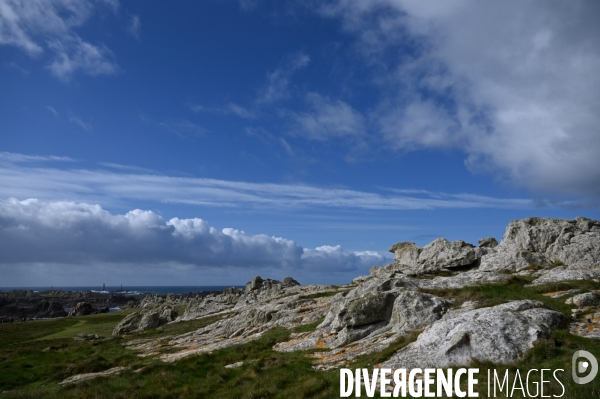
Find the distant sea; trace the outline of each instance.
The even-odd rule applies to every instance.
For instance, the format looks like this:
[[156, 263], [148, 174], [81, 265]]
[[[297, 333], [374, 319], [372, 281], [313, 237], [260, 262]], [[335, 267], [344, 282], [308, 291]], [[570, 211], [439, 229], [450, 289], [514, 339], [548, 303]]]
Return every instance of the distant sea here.
[[[132, 295], [148, 293], [153, 294], [166, 294], [170, 293], [177, 294], [186, 294], [191, 292], [210, 291], [221, 291], [233, 286], [124, 286], [122, 292], [120, 286], [106, 286], [104, 291], [102, 290], [102, 286], [87, 286], [61, 287], [57, 286], [49, 287], [0, 287], [0, 291], [5, 292], [16, 290], [30, 290], [39, 292], [44, 291], [53, 290], [74, 291], [72, 292], [83, 291], [90, 291], [109, 294], [114, 293], [122, 293], [127, 295]], [[237, 288], [243, 288], [246, 286], [234, 286]]]

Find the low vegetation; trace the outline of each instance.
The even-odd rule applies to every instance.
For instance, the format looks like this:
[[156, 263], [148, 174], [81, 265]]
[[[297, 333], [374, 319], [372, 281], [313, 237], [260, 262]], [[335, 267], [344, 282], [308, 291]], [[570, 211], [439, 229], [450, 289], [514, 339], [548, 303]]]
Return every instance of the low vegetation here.
[[[273, 344], [288, 340], [292, 332], [310, 332], [323, 320], [291, 330], [278, 328], [267, 332], [258, 340], [244, 344], [185, 359], [175, 363], [163, 363], [155, 357], [138, 357], [135, 352], [124, 348], [123, 343], [133, 338], [152, 338], [180, 334], [200, 328], [219, 320], [224, 316], [214, 316], [192, 321], [169, 324], [158, 329], [136, 334], [132, 337], [112, 337], [109, 332], [128, 313], [120, 312], [89, 316], [0, 325], [0, 390], [2, 398], [326, 398], [339, 397], [339, 374], [337, 370], [325, 372], [312, 369], [311, 359], [307, 355], [315, 351], [284, 353], [272, 351]], [[600, 359], [600, 347], [597, 340], [581, 338], [559, 330], [546, 340], [538, 340], [535, 346], [516, 363], [501, 366], [473, 361], [472, 367], [480, 368], [479, 379], [480, 397], [487, 397], [487, 370], [493, 370], [502, 375], [508, 369], [511, 385], [517, 371], [546, 368], [565, 370], [559, 374], [567, 392], [566, 398], [583, 398], [600, 397], [600, 378], [584, 386], [575, 385], [571, 378], [571, 356], [576, 350], [585, 349]], [[427, 291], [438, 296], [455, 299], [455, 308], [467, 301], [478, 301], [478, 306], [490, 306], [516, 299], [534, 299], [570, 315], [570, 306], [564, 304], [564, 298], [554, 299], [542, 294], [553, 291], [562, 291], [574, 288], [600, 289], [600, 283], [585, 281], [528, 287], [531, 279], [516, 277], [503, 284], [492, 284], [455, 290]], [[414, 332], [395, 342], [383, 351], [358, 357], [348, 368], [372, 368], [395, 352], [417, 339], [419, 332]], [[120, 374], [62, 386], [58, 382], [77, 374], [103, 371], [118, 366], [127, 367], [127, 371]], [[80, 333], [97, 334], [104, 338], [88, 341], [76, 341], [72, 338]], [[562, 387], [554, 382], [547, 386], [546, 395], [560, 395]], [[510, 396], [498, 393], [497, 397], [524, 397], [518, 390]], [[224, 366], [242, 362], [242, 367], [228, 368]]]
[[587, 290], [600, 290], [600, 283], [588, 280], [583, 281], [555, 283], [536, 286], [529, 286], [532, 279], [527, 277], [512, 276], [507, 282], [503, 283], [488, 284], [477, 286], [458, 289], [426, 290], [421, 291], [445, 298], [449, 298], [453, 299], [455, 308], [461, 306], [467, 301], [477, 301], [477, 307], [485, 307], [498, 305], [513, 300], [533, 299], [543, 303], [550, 308], [558, 310], [568, 315], [571, 314], [570, 310], [572, 306], [564, 304], [566, 298], [553, 298], [543, 294], [551, 292], [565, 291], [571, 289], [577, 288]]

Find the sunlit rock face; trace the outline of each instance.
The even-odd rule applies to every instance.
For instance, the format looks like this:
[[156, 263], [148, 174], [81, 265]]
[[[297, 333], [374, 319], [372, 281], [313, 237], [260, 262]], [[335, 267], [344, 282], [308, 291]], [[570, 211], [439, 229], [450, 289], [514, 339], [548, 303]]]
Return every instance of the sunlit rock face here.
[[395, 253], [396, 268], [406, 275], [418, 275], [426, 273], [433, 273], [448, 269], [464, 266], [477, 266], [477, 263], [482, 256], [487, 253], [487, 248], [476, 247], [461, 240], [450, 242], [443, 238], [439, 238], [424, 247], [419, 247], [411, 242], [404, 242], [396, 244], [390, 248], [390, 252]]
[[565, 265], [569, 270], [580, 269], [589, 269], [600, 264], [600, 222], [580, 217], [572, 220], [564, 219], [536, 218], [534, 217], [510, 222], [501, 243], [490, 252], [482, 257], [480, 271], [497, 271], [501, 270], [514, 271], [522, 270], [533, 264], [543, 268], [547, 268], [558, 265]]

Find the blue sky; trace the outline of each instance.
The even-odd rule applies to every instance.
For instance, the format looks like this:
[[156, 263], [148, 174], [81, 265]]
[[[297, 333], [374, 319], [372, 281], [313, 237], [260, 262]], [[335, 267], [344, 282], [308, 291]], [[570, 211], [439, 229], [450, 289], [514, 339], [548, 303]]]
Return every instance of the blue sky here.
[[596, 2], [514, 1], [492, 4], [468, 0], [423, 2], [406, 0], [236, 1], [0, 0], [0, 256], [1, 286], [118, 284], [137, 285], [213, 285], [243, 284], [256, 274], [279, 279], [289, 274], [303, 283], [344, 283], [391, 259], [387, 249], [398, 241], [413, 241], [423, 246], [439, 236], [476, 243], [478, 238], [493, 236], [500, 239], [509, 220], [531, 216], [598, 218], [600, 188], [600, 47], [599, 6]]

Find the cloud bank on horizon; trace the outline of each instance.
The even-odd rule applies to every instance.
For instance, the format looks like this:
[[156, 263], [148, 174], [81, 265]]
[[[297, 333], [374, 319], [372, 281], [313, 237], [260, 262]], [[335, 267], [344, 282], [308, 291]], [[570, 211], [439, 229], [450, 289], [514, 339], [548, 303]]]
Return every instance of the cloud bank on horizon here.
[[[183, 3], [106, 0], [0, 0], [0, 85], [4, 88], [0, 103], [0, 203], [0, 271], [9, 271], [19, 285], [31, 272], [46, 275], [62, 265], [94, 264], [98, 270], [152, 269], [152, 282], [173, 271], [172, 282], [186, 281], [176, 270], [212, 270], [215, 277], [244, 268], [269, 271], [296, 270], [308, 277], [332, 273], [345, 278], [386, 261], [384, 248], [398, 241], [448, 234], [462, 238], [492, 225], [499, 232], [509, 219], [533, 213], [552, 217], [597, 216], [600, 205], [600, 2], [512, 0], [494, 3], [473, 0], [437, 1], [400, 0], [252, 1], [214, 1]], [[425, 226], [390, 238], [380, 232], [369, 241], [360, 227], [379, 217], [382, 232], [390, 225]], [[326, 219], [348, 226], [316, 235]], [[247, 234], [235, 228], [251, 225], [260, 233]], [[285, 226], [308, 225], [303, 231]]]
[[12, 199], [7, 201], [0, 201], [0, 265], [16, 265], [26, 263], [48, 263], [86, 265], [97, 263], [161, 265], [171, 262], [203, 268], [231, 267], [254, 270], [281, 268], [292, 271], [314, 271], [320, 273], [334, 273], [342, 271], [355, 271], [386, 261], [383, 256], [374, 251], [346, 252], [339, 246], [323, 246], [312, 249], [303, 248], [292, 240], [264, 235], [249, 235], [242, 231], [229, 228], [218, 231], [201, 218], [185, 219], [173, 218], [167, 221], [153, 211], [133, 210], [123, 215], [114, 215], [96, 205], [61, 201], [45, 202], [33, 199], [22, 201]]

